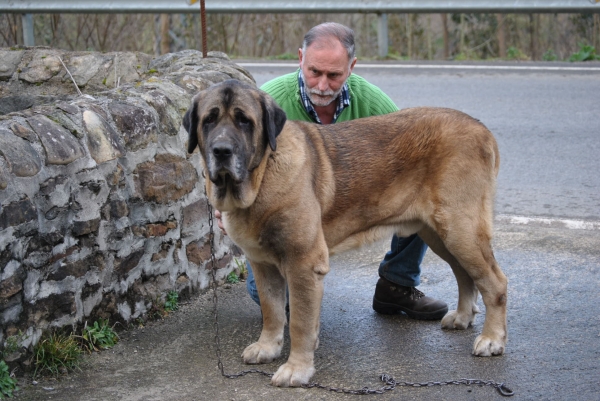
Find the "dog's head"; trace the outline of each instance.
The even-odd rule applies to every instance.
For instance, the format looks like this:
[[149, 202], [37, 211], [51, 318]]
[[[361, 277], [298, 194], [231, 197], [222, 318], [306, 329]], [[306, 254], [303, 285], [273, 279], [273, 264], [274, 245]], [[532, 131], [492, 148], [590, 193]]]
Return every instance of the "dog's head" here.
[[239, 207], [247, 207], [254, 201], [258, 188], [253, 188], [252, 175], [268, 152], [268, 148], [275, 152], [277, 145], [277, 138], [287, 120], [284, 112], [269, 95], [253, 86], [234, 80], [229, 80], [214, 85], [199, 93], [193, 98], [191, 106], [184, 116], [183, 125], [189, 134], [188, 152], [192, 153], [198, 145], [212, 186], [208, 184], [209, 196], [214, 206], [224, 211]]

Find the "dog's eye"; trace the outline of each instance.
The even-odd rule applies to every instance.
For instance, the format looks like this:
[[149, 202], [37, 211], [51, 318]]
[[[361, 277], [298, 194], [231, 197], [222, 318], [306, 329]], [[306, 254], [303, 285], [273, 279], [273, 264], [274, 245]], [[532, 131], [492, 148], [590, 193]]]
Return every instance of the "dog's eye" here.
[[203, 121], [203, 125], [210, 124], [214, 123], [217, 119], [217, 113], [211, 112]]
[[238, 113], [237, 112], [236, 117], [238, 124], [245, 126], [246, 126], [251, 124], [250, 118], [249, 120], [243, 113]]

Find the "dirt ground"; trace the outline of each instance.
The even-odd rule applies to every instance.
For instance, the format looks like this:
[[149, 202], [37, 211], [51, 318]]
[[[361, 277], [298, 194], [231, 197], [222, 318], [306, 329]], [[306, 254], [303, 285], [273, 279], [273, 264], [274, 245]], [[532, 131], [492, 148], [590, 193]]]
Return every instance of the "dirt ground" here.
[[[398, 380], [422, 382], [467, 378], [505, 382], [516, 394], [513, 400], [597, 400], [600, 389], [599, 343], [600, 327], [596, 307], [599, 303], [600, 231], [570, 230], [553, 227], [520, 226], [502, 223], [496, 225], [495, 254], [509, 281], [509, 339], [505, 355], [483, 359], [471, 355], [472, 344], [482, 327], [486, 308], [479, 302], [482, 312], [471, 329], [460, 331], [440, 330], [440, 322], [414, 321], [402, 315], [384, 316], [377, 314], [370, 308], [380, 260], [388, 244], [380, 244], [333, 258], [330, 271], [325, 280], [320, 346], [315, 355], [316, 374], [312, 379], [327, 385], [359, 389], [363, 387], [378, 388], [383, 385], [378, 378], [381, 373], [388, 373]], [[267, 377], [253, 374], [237, 379], [223, 378], [217, 368], [214, 341], [212, 292], [195, 297], [166, 319], [120, 333], [121, 341], [112, 349], [85, 357], [80, 371], [56, 379], [45, 379], [33, 384], [30, 378], [21, 378], [15, 400], [103, 401], [202, 400], [347, 400], [356, 397], [317, 389], [285, 389], [272, 387]], [[241, 362], [242, 350], [259, 337], [261, 326], [260, 310], [247, 295], [244, 283], [219, 287], [219, 317], [222, 353], [226, 372], [231, 374], [250, 367]], [[496, 400], [503, 399], [492, 387], [449, 385], [423, 388], [402, 388], [371, 398], [379, 400]], [[451, 270], [429, 251], [423, 265], [421, 291], [445, 300], [452, 309], [456, 304], [456, 285]], [[287, 333], [282, 358], [259, 368], [273, 373], [289, 354], [289, 337]]]

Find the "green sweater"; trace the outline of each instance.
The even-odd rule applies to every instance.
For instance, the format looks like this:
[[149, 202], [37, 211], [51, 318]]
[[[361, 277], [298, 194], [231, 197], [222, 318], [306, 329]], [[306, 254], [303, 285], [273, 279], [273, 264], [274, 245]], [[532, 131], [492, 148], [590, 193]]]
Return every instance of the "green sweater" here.
[[[390, 113], [399, 110], [393, 102], [382, 90], [366, 81], [365, 79], [355, 74], [351, 74], [347, 81], [350, 94], [350, 105], [346, 107], [336, 121], [337, 122], [347, 121], [359, 118]], [[305, 109], [302, 103], [298, 81], [298, 71], [271, 80], [262, 85], [261, 89], [271, 95], [277, 103], [285, 112], [289, 120], [296, 120], [314, 122]]]

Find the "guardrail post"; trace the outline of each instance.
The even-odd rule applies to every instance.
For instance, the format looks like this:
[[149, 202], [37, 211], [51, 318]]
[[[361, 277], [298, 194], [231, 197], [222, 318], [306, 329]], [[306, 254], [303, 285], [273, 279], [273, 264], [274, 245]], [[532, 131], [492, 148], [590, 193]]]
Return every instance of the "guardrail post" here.
[[388, 54], [388, 19], [386, 13], [378, 13], [378, 56], [381, 58], [385, 58]]
[[23, 38], [24, 42], [24, 46], [35, 46], [33, 16], [32, 14], [22, 14]]

